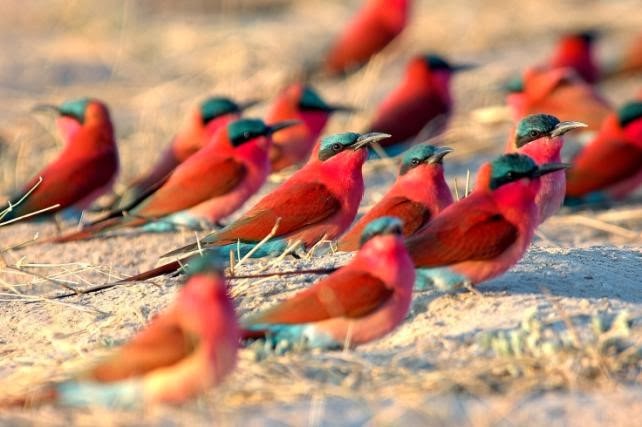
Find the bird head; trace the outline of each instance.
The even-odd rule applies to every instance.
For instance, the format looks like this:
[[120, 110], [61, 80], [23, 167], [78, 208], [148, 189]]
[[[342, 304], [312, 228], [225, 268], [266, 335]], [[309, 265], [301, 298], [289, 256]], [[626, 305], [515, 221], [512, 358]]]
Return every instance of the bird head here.
[[321, 112], [329, 114], [336, 112], [353, 112], [355, 108], [343, 105], [335, 105], [326, 103], [314, 89], [308, 85], [302, 88], [298, 102], [298, 108], [303, 111], [317, 112]]
[[226, 97], [209, 97], [200, 104], [199, 110], [203, 125], [207, 125], [210, 122], [222, 116], [230, 114], [239, 114], [248, 108], [257, 104], [256, 100], [249, 101], [243, 104], [238, 104]]
[[92, 123], [107, 123], [111, 126], [110, 122], [109, 111], [106, 105], [102, 102], [96, 99], [88, 97], [84, 97], [78, 99], [66, 101], [59, 105], [45, 104], [39, 104], [33, 107], [33, 111], [53, 111], [63, 117], [71, 119], [81, 125]]
[[626, 104], [619, 109], [617, 113], [617, 116], [620, 127], [623, 128], [628, 138], [629, 139], [642, 145], [642, 101], [634, 101]]
[[368, 241], [376, 236], [389, 235], [394, 235], [401, 236], [403, 233], [403, 223], [399, 218], [390, 216], [384, 216], [376, 219], [367, 224], [361, 235], [360, 244], [362, 246]]
[[504, 185], [524, 179], [531, 180], [553, 172], [568, 168], [571, 165], [563, 163], [551, 163], [540, 165], [539, 166], [528, 156], [516, 153], [511, 153], [500, 156], [491, 163], [490, 189], [495, 190]]
[[444, 157], [448, 154], [454, 151], [452, 148], [446, 147], [442, 147], [426, 144], [421, 144], [413, 146], [403, 154], [400, 171], [400, 175], [404, 175], [409, 171], [423, 164], [441, 164]]
[[320, 145], [318, 153], [319, 160], [324, 161], [346, 152], [355, 152], [366, 148], [371, 144], [390, 137], [392, 135], [376, 132], [362, 134], [351, 132], [346, 132], [332, 135], [324, 138], [320, 141]]
[[277, 132], [283, 129], [300, 124], [301, 122], [297, 120], [285, 121], [275, 123], [271, 125], [267, 125], [261, 119], [241, 119], [229, 124], [227, 128], [228, 137], [231, 144], [235, 147], [237, 147], [261, 137], [268, 137]]
[[573, 121], [561, 121], [553, 116], [545, 114], [534, 114], [524, 118], [518, 123], [515, 135], [515, 144], [517, 148], [521, 147], [533, 141], [543, 138], [554, 138], [559, 137], [572, 130], [579, 128], [588, 127], [584, 123]]

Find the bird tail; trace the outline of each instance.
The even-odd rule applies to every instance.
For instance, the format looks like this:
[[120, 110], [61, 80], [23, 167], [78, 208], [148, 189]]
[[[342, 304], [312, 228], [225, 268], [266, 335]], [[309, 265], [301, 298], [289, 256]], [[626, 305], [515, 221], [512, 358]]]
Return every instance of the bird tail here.
[[163, 275], [167, 275], [179, 272], [183, 265], [180, 260], [176, 260], [139, 274], [120, 280], [118, 283], [136, 282], [143, 281]]
[[84, 228], [63, 235], [41, 240], [40, 243], [64, 243], [89, 239], [97, 236], [103, 233], [125, 227], [131, 227], [145, 223], [145, 220], [141, 218], [123, 217], [115, 217], [94, 223]]

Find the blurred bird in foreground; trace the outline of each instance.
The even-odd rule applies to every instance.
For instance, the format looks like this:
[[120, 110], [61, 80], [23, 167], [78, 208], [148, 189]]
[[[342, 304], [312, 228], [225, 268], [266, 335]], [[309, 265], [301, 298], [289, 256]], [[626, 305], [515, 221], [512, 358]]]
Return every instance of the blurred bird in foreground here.
[[462, 64], [451, 64], [439, 56], [431, 54], [413, 58], [407, 66], [406, 73], [402, 81], [384, 100], [379, 106], [374, 119], [369, 128], [370, 132], [385, 132], [393, 136], [380, 144], [388, 156], [396, 156], [414, 143], [431, 138], [442, 133], [446, 128], [453, 108], [450, 90], [450, 80], [453, 73], [471, 69], [472, 65]]
[[513, 153], [503, 155], [490, 163], [483, 165], [478, 174], [478, 185], [470, 195], [447, 207], [424, 228], [406, 240], [406, 246], [417, 269], [416, 289], [434, 287], [447, 292], [462, 286], [468, 288], [504, 273], [522, 258], [531, 241], [538, 222], [538, 211], [535, 199], [539, 189], [541, 176], [564, 169], [568, 165], [556, 163], [538, 165], [527, 155]]
[[286, 88], [276, 99], [266, 116], [265, 122], [269, 124], [287, 120], [299, 120], [301, 123], [275, 135], [270, 151], [270, 160], [272, 172], [276, 172], [293, 165], [297, 165], [307, 161], [313, 148], [323, 131], [332, 114], [336, 112], [351, 112], [352, 108], [341, 105], [334, 105], [326, 103], [312, 87], [296, 83]]
[[[388, 134], [376, 133], [361, 134], [349, 132], [328, 136], [321, 141], [317, 159], [312, 159], [303, 167], [277, 188], [263, 198], [239, 219], [221, 230], [211, 234], [196, 243], [188, 245], [167, 253], [163, 257], [204, 251], [209, 252], [215, 251], [222, 256], [228, 256], [231, 250], [243, 257], [249, 253], [254, 257], [274, 256], [282, 253], [293, 243], [308, 249], [323, 239], [333, 240], [342, 234], [350, 225], [354, 219], [364, 192], [362, 166], [366, 159], [368, 145], [387, 138]], [[179, 271], [192, 258], [186, 257], [132, 277], [125, 281], [138, 281]], [[269, 235], [269, 241], [260, 242]]]
[[588, 30], [584, 31], [569, 33], [561, 37], [549, 61], [549, 65], [550, 69], [566, 68], [571, 68], [586, 82], [590, 84], [597, 83], [600, 77], [600, 71], [594, 57], [593, 47], [596, 40], [599, 36], [599, 32], [595, 30]]
[[[14, 205], [26, 193], [33, 189], [28, 198], [17, 206], [11, 208], [2, 219], [8, 221], [21, 216], [58, 205], [56, 209], [51, 209], [38, 216], [42, 217], [60, 213], [76, 218], [99, 197], [104, 194], [110, 192], [119, 170], [119, 161], [117, 148], [114, 137], [114, 131], [107, 106], [101, 101], [89, 97], [65, 102], [58, 106], [50, 105], [37, 105], [35, 110], [53, 110], [60, 116], [56, 122], [65, 142], [64, 148], [58, 157], [28, 181], [21, 191], [10, 199], [9, 206]], [[41, 177], [43, 182], [36, 186]], [[5, 206], [0, 211], [9, 208]]]
[[324, 66], [324, 71], [331, 75], [341, 74], [358, 68], [365, 64], [373, 56], [383, 49], [403, 31], [406, 26], [410, 14], [411, 0], [369, 0], [357, 14], [334, 43], [327, 56]]
[[443, 166], [443, 158], [453, 150], [447, 147], [438, 147], [426, 144], [421, 144], [411, 148], [404, 153], [401, 165], [400, 174], [397, 180], [382, 199], [354, 224], [348, 232], [338, 240], [338, 249], [342, 251], [353, 251], [358, 249], [361, 236], [367, 226], [378, 217], [389, 216], [397, 217], [403, 221], [403, 235], [407, 237], [413, 234], [424, 226], [447, 206], [451, 204], [453, 200], [450, 190], [445, 180]]
[[[527, 155], [533, 159], [538, 165], [561, 162], [561, 151], [564, 144], [563, 135], [572, 130], [587, 127], [583, 122], [567, 121], [562, 122], [554, 116], [543, 114], [534, 114], [526, 117], [519, 122], [511, 143], [507, 148], [507, 152], [517, 152]], [[551, 216], [558, 212], [564, 200], [566, 189], [565, 171], [562, 170], [540, 177], [540, 187], [535, 200], [538, 210], [539, 219], [538, 224], [542, 223]], [[482, 181], [482, 185], [487, 184]]]
[[127, 188], [112, 206], [112, 210], [123, 210], [129, 207], [151, 188], [166, 177], [179, 165], [203, 147], [208, 144], [217, 130], [234, 121], [238, 120], [244, 110], [256, 104], [255, 100], [240, 105], [228, 98], [220, 97], [211, 97], [206, 99], [196, 108], [191, 112], [185, 125], [173, 138], [169, 146], [162, 152], [158, 161], [152, 166], [150, 170], [129, 184]]
[[382, 337], [396, 328], [405, 319], [410, 306], [415, 275], [413, 265], [404, 246], [401, 221], [393, 217], [381, 217], [369, 223], [364, 229], [361, 238], [361, 248], [349, 264], [292, 297], [265, 311], [250, 315], [242, 324], [244, 338], [261, 338], [269, 340], [275, 350], [286, 350], [285, 346], [291, 347], [302, 346], [306, 348], [329, 348], [354, 347]]
[[587, 124], [587, 130], [595, 132], [599, 129], [604, 118], [612, 111], [612, 107], [595, 89], [578, 77], [574, 71], [568, 68], [562, 68], [550, 70], [541, 68], [532, 68], [525, 71], [522, 77], [509, 83], [506, 87], [509, 91], [507, 102], [512, 109], [514, 123], [531, 114], [547, 113], [554, 116], [563, 121], [577, 120]]
[[30, 406], [49, 402], [67, 406], [87, 406], [130, 407], [156, 403], [181, 403], [219, 384], [235, 368], [238, 348], [239, 330], [232, 302], [227, 293], [226, 282], [209, 257], [203, 257], [191, 263], [187, 283], [180, 289], [175, 301], [170, 307], [151, 320], [148, 326], [106, 360], [73, 379], [48, 385], [21, 398], [0, 401], [0, 406]]
[[586, 146], [577, 156], [572, 167], [568, 172], [566, 187], [567, 204], [591, 203], [622, 199], [631, 193], [642, 184], [642, 101], [634, 101], [626, 104], [607, 118], [595, 139]]
[[207, 145], [176, 168], [159, 187], [151, 190], [150, 194], [144, 196], [125, 212], [116, 211], [104, 219], [97, 221], [84, 229], [50, 240], [59, 243], [90, 238], [98, 234], [124, 227], [135, 227], [155, 223], [149, 231], [162, 231], [174, 228], [176, 223], [194, 227], [205, 221], [213, 223], [230, 214], [237, 209], [263, 185], [269, 171], [268, 154], [271, 143], [271, 135], [299, 122], [280, 122], [269, 126], [257, 119], [240, 119], [219, 130]]

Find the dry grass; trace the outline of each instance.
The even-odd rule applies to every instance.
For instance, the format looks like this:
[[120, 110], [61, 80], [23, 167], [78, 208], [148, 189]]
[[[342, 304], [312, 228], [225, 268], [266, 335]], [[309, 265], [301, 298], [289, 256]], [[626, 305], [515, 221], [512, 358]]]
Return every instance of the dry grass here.
[[[55, 407], [6, 415], [7, 423], [150, 424], [249, 424], [293, 425], [348, 424], [398, 424], [523, 425], [560, 420], [586, 420], [591, 407], [624, 425], [640, 413], [640, 361], [642, 302], [639, 291], [642, 215], [639, 198], [605, 212], [582, 211], [554, 218], [542, 227], [536, 248], [513, 272], [483, 288], [485, 296], [419, 294], [408, 322], [392, 336], [354, 351], [271, 356], [257, 364], [254, 351], [244, 349], [239, 369], [224, 386], [180, 408], [150, 408], [142, 412], [106, 412], [96, 407], [80, 414]], [[32, 104], [86, 95], [104, 98], [113, 109], [123, 167], [120, 185], [147, 167], [180, 124], [186, 111], [205, 94], [218, 93], [248, 99], [259, 96], [268, 99], [318, 56], [354, 8], [356, 2], [251, 0], [188, 3], [113, 1], [100, 7], [90, 2], [10, 2], [3, 4], [0, 46], [7, 54], [0, 58], [0, 192], [8, 195], [58, 152], [61, 146], [50, 118], [29, 114]], [[327, 132], [362, 128], [386, 92], [396, 84], [407, 57], [433, 49], [483, 66], [454, 80], [456, 115], [441, 142], [457, 150], [445, 160], [450, 181], [462, 196], [470, 186], [468, 173], [503, 147], [508, 127], [498, 106], [504, 101], [496, 89], [504, 77], [545, 55], [559, 30], [590, 25], [609, 26], [600, 55], [611, 57], [642, 20], [638, 3], [632, 0], [606, 1], [455, 2], [417, 2], [413, 28], [359, 72], [342, 81], [323, 80], [314, 83], [329, 100], [346, 102], [361, 108], [355, 115], [334, 118]], [[52, 294], [89, 288], [151, 267], [159, 254], [195, 240], [191, 233], [181, 232], [167, 237], [130, 233], [92, 242], [6, 251], [1, 277], [0, 377], [6, 392], [28, 389], [42, 380], [62, 379], [88, 365], [133, 334], [174, 297], [176, 279], [165, 279], [57, 301], [44, 298]], [[233, 281], [240, 314], [270, 305], [309, 284], [316, 275]], [[555, 352], [503, 354], [501, 338], [518, 334], [524, 311], [534, 307], [543, 329], [553, 328], [552, 341], [564, 343], [570, 330], [580, 340]], [[331, 255], [322, 244], [300, 262], [289, 259], [242, 261], [234, 267], [234, 274], [334, 267], [347, 261], [348, 255]], [[365, 208], [380, 198], [398, 170], [394, 159], [366, 166], [367, 190]], [[609, 318], [626, 309], [634, 321], [627, 335], [617, 336], [616, 347], [602, 347], [606, 335], [592, 332], [591, 317]], [[4, 248], [53, 232], [52, 225], [33, 224], [0, 228]], [[639, 77], [608, 83], [603, 90], [616, 104], [627, 99], [642, 82]], [[548, 395], [565, 404], [562, 416], [552, 411]], [[490, 334], [496, 337], [494, 350], [479, 342]], [[261, 116], [264, 106], [250, 112]]]

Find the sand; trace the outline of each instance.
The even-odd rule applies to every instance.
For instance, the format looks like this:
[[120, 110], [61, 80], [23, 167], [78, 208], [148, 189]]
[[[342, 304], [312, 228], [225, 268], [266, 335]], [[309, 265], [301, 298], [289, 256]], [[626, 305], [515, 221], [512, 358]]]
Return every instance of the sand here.
[[[0, 423], [15, 425], [48, 424], [207, 425], [635, 425], [642, 412], [642, 342], [642, 194], [604, 211], [564, 211], [542, 226], [527, 256], [507, 274], [480, 287], [481, 296], [465, 292], [447, 296], [430, 291], [417, 294], [405, 325], [386, 338], [351, 351], [274, 355], [258, 362], [253, 350], [242, 350], [240, 366], [224, 385], [182, 406], [117, 411], [92, 408], [80, 411], [51, 407], [0, 413]], [[29, 113], [32, 104], [90, 94], [104, 99], [111, 105], [123, 162], [119, 186], [148, 166], [181, 123], [185, 112], [206, 93], [230, 94], [242, 99], [271, 96], [295, 73], [297, 65], [315, 58], [354, 8], [356, 2], [281, 1], [271, 10], [267, 1], [222, 2], [206, 7], [200, 2], [189, 2], [184, 13], [166, 3], [114, 1], [98, 12], [88, 4], [53, 1], [46, 4], [8, 2], [2, 17], [0, 48], [13, 54], [0, 56], [0, 193], [8, 194], [61, 149], [51, 119]], [[458, 150], [445, 160], [449, 183], [463, 194], [467, 172], [501, 151], [509, 126], [507, 122], [481, 123], [470, 112], [503, 102], [497, 86], [505, 77], [544, 56], [561, 29], [597, 24], [609, 28], [599, 52], [603, 58], [613, 57], [642, 20], [637, 1], [589, 2], [475, 2], [459, 0], [450, 3], [417, 2], [414, 25], [395, 46], [345, 82], [323, 81], [315, 84], [330, 101], [343, 101], [363, 108], [358, 114], [333, 120], [328, 132], [362, 128], [378, 102], [395, 83], [407, 58], [417, 51], [434, 50], [483, 65], [476, 71], [453, 80], [457, 112], [443, 143]], [[55, 301], [41, 298], [61, 291], [58, 284], [5, 267], [0, 273], [0, 393], [27, 390], [45, 380], [63, 379], [97, 360], [143, 327], [148, 320], [172, 301], [181, 279], [168, 278]], [[190, 231], [155, 236], [129, 232], [108, 238], [60, 246], [44, 245], [3, 253], [5, 263], [82, 288], [132, 274], [156, 265], [159, 254], [195, 239]], [[271, 304], [312, 283], [317, 277], [309, 275], [295, 278], [232, 282], [240, 315]], [[549, 354], [540, 347], [516, 355], [483, 345], [489, 334], [518, 334], [527, 316], [534, 316], [560, 348]], [[316, 255], [304, 260], [251, 261], [238, 268], [239, 273], [342, 265], [351, 255]], [[365, 167], [367, 186], [363, 210], [379, 199], [395, 176], [397, 166], [381, 163]], [[3, 247], [55, 232], [51, 224], [20, 224], [0, 230]], [[602, 89], [616, 105], [628, 99], [642, 86], [641, 76], [604, 83]], [[607, 321], [627, 312], [629, 328], [602, 334], [592, 332], [595, 317]], [[618, 349], [600, 352], [608, 338], [617, 341]], [[284, 176], [272, 179], [257, 197], [271, 190]], [[260, 116], [264, 106], [251, 112]]]

